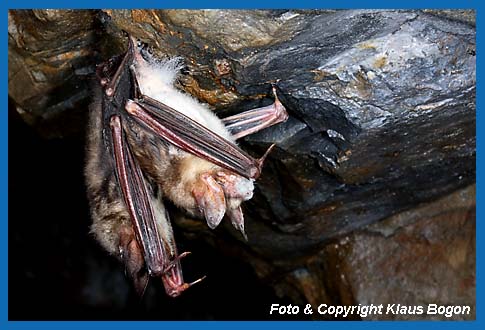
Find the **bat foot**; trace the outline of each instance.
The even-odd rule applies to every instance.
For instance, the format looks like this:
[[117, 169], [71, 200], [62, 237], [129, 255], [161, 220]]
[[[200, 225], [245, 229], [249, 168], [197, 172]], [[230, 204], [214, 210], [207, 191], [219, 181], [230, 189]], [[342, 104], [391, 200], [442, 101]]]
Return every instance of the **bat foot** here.
[[191, 252], [187, 251], [179, 255], [174, 258], [167, 266], [164, 270], [163, 272], [166, 274], [173, 268], [177, 266], [179, 261], [183, 258], [191, 254]]
[[201, 277], [197, 280], [190, 283], [186, 283], [183, 281], [182, 274], [178, 271], [180, 268], [180, 260], [185, 257], [191, 254], [190, 252], [185, 252], [179, 255], [178, 255], [170, 262], [161, 275], [162, 280], [167, 294], [172, 297], [176, 297], [180, 295], [180, 294], [194, 285], [202, 281], [206, 276]]
[[178, 285], [174, 285], [172, 286], [165, 284], [166, 292], [169, 296], [174, 297], [176, 297], [194, 285], [199, 283], [203, 281], [206, 277], [207, 276], [204, 276], [190, 283], [185, 283]]
[[135, 238], [134, 233], [131, 227], [122, 226], [119, 233], [119, 249], [120, 257], [125, 266], [125, 272], [133, 281], [134, 287], [138, 295], [141, 297], [144, 293], [148, 284], [149, 277], [144, 267], [145, 263], [144, 262], [143, 254]]

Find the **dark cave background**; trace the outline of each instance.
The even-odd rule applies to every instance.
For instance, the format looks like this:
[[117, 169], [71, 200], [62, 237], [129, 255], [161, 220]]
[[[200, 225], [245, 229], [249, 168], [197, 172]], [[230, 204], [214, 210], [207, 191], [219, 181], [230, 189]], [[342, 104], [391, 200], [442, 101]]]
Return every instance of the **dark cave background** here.
[[45, 140], [23, 121], [9, 102], [9, 262], [8, 267], [9, 289], [9, 320], [247, 320], [266, 320], [271, 303], [290, 304], [291, 300], [276, 297], [273, 290], [259, 281], [251, 267], [237, 259], [225, 256], [201, 240], [183, 240], [175, 228], [179, 250], [193, 253], [183, 261], [184, 278], [189, 281], [207, 274], [205, 280], [175, 299], [166, 296], [161, 281], [152, 278], [143, 298], [138, 297], [132, 287], [129, 278], [124, 275], [123, 265], [103, 250], [89, 233], [90, 219], [83, 178], [84, 156], [84, 140], [82, 136]]

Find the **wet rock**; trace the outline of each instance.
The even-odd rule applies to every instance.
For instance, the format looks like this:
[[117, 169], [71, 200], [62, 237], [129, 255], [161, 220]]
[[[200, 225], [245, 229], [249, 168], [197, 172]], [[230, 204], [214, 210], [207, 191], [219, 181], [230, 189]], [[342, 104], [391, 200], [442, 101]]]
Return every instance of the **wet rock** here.
[[[261, 260], [250, 259], [254, 267], [265, 280], [270, 281], [278, 294], [282, 296], [289, 295], [293, 301], [302, 306], [310, 303], [314, 311], [312, 319], [336, 319], [328, 315], [322, 315], [317, 312], [318, 306], [325, 304], [329, 306], [359, 306], [382, 305], [381, 314], [360, 314], [356, 311], [344, 317], [340, 315], [337, 319], [356, 320], [411, 320], [424, 319], [447, 320], [475, 320], [475, 289], [476, 285], [475, 262], [476, 255], [475, 244], [475, 185], [471, 185], [433, 202], [422, 204], [413, 209], [396, 214], [382, 221], [357, 230], [346, 236], [338, 238], [313, 255], [299, 261], [299, 267], [290, 266], [286, 263], [277, 263], [270, 267]], [[432, 314], [432, 304], [439, 306], [469, 306], [469, 313], [449, 315], [439, 314]], [[419, 305], [423, 312], [419, 314], [398, 312], [402, 306], [414, 308]]]
[[10, 10], [8, 17], [9, 49], [8, 54], [9, 64], [9, 95], [15, 102], [18, 111], [26, 121], [35, 127], [44, 125], [42, 132], [49, 137], [75, 133], [80, 134], [82, 127], [79, 118], [83, 118], [82, 109], [86, 109], [90, 95], [88, 86], [91, 82], [94, 71], [95, 55], [93, 44], [95, 38], [94, 21], [94, 15], [93, 11], [71, 10]]
[[[393, 216], [383, 221], [356, 232], [325, 248], [326, 253], [325, 258], [336, 261], [333, 265], [336, 279], [353, 299], [353, 304], [358, 305], [382, 304], [386, 307], [393, 304], [407, 306], [423, 306], [423, 315], [405, 314], [396, 314], [397, 307], [392, 307], [392, 311], [378, 315], [370, 315], [365, 319], [399, 319], [403, 320], [428, 319], [436, 319], [471, 320], [475, 319], [475, 257], [475, 186], [470, 186], [439, 200]], [[470, 314], [447, 316], [427, 313], [430, 304], [442, 306], [470, 306]]]

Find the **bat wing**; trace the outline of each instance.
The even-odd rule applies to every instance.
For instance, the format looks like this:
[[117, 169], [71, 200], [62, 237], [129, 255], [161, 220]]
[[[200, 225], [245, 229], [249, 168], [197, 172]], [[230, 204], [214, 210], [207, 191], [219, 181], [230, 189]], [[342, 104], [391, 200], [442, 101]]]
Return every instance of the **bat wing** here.
[[[102, 133], [103, 147], [99, 152], [104, 153], [108, 152], [112, 170], [116, 176], [117, 184], [131, 222], [131, 228], [118, 229], [117, 223], [113, 223], [114, 235], [118, 234], [120, 253], [122, 258], [134, 281], [135, 287], [139, 293], [143, 293], [148, 280], [143, 268], [144, 265], [149, 275], [162, 278], [167, 294], [174, 297], [202, 279], [189, 283], [184, 282], [181, 268], [180, 259], [189, 253], [178, 254], [173, 233], [168, 214], [165, 209], [162, 199], [154, 193], [154, 187], [144, 175], [137, 160], [134, 156], [126, 135], [128, 117], [124, 109], [130, 98], [136, 98], [139, 94], [139, 88], [135, 77], [130, 69], [135, 55], [135, 45], [130, 37], [129, 49], [124, 56], [117, 56], [97, 68], [97, 75], [103, 90], [100, 113], [96, 115], [100, 117]], [[103, 233], [97, 233], [101, 237], [107, 234]]]
[[223, 138], [187, 116], [172, 108], [147, 96], [143, 96], [141, 100], [129, 101], [126, 105], [126, 110], [144, 126], [151, 130], [156, 135], [181, 149], [247, 178], [256, 178], [260, 175], [262, 166], [265, 156], [260, 159], [255, 159], [241, 149], [233, 143]]
[[113, 145], [113, 154], [115, 162], [116, 173], [124, 201], [130, 215], [137, 239], [141, 247], [144, 254], [147, 267], [151, 272], [162, 272], [161, 266], [168, 262], [169, 256], [162, 239], [160, 239], [161, 234], [156, 224], [157, 222], [154, 216], [154, 212], [149, 195], [149, 188], [138, 164], [135, 160], [124, 137], [121, 119], [118, 115], [110, 118], [110, 126]]
[[[260, 159], [254, 159], [232, 142], [227, 140], [180, 112], [162, 103], [147, 96], [143, 95], [141, 99], [127, 101], [125, 108], [130, 115], [142, 126], [149, 130], [156, 136], [188, 152], [248, 179], [256, 179], [260, 174], [264, 160], [273, 147], [273, 144]], [[203, 189], [192, 188], [193, 196], [197, 202], [198, 207], [205, 217], [210, 228], [216, 228], [225, 214], [231, 219], [231, 223], [246, 237], [244, 229], [244, 219], [241, 209], [238, 204], [234, 204], [232, 199], [239, 200], [239, 203], [249, 195], [247, 189], [251, 189], [248, 184], [240, 184], [237, 178], [225, 175], [224, 172], [217, 172], [217, 183], [212, 176], [202, 175], [201, 179], [205, 184]], [[254, 109], [233, 117], [228, 120], [239, 137], [251, 134], [264, 128], [285, 120], [288, 116], [284, 108], [276, 97], [275, 104], [262, 108]], [[222, 190], [218, 188], [220, 183]]]
[[[122, 57], [118, 57], [99, 68], [98, 73], [104, 94], [102, 111], [103, 133], [107, 149], [110, 153], [122, 198], [129, 214], [136, 239], [134, 250], [138, 251], [137, 260], [124, 260], [128, 264], [133, 263], [140, 265], [139, 259], [143, 259], [149, 275], [160, 277], [169, 296], [176, 296], [201, 279], [189, 284], [185, 283], [182, 276], [180, 261], [187, 253], [178, 254], [169, 218], [161, 200], [155, 195], [151, 184], [143, 173], [137, 160], [134, 156], [126, 137], [127, 121], [133, 118], [156, 136], [186, 151], [248, 179], [255, 179], [260, 175], [263, 162], [271, 148], [259, 159], [253, 158], [232, 142], [225, 139], [176, 110], [147, 96], [141, 95], [134, 73], [131, 68], [137, 54], [133, 39], [130, 38], [129, 51]], [[245, 113], [227, 118], [224, 122], [237, 139], [281, 121], [282, 115], [280, 110], [285, 108], [278, 101], [271, 109], [267, 107], [251, 110]], [[230, 208], [228, 214], [233, 214], [232, 219], [244, 234], [242, 212], [239, 206]], [[216, 205], [216, 210], [225, 210], [226, 205]], [[274, 109], [279, 111], [279, 115], [275, 115]], [[120, 234], [120, 243], [124, 236]], [[236, 189], [233, 194], [239, 194]]]
[[[122, 120], [121, 116], [113, 115], [110, 119], [110, 127], [112, 142], [112, 154], [114, 159], [116, 174], [125, 204], [131, 219], [137, 242], [141, 250], [145, 263], [146, 268], [150, 276], [161, 277], [167, 294], [174, 297], [178, 295], [194, 284], [202, 280], [203, 278], [189, 284], [184, 282], [179, 260], [189, 254], [187, 253], [178, 254], [172, 229], [170, 223], [169, 216], [164, 207], [161, 199], [154, 195], [152, 188], [145, 178], [139, 165], [135, 159], [125, 138]], [[142, 292], [141, 286], [146, 286], [135, 277], [135, 283], [138, 287], [137, 291]], [[124, 260], [128, 265], [132, 260]]]
[[[143, 125], [153, 131], [156, 135], [181, 149], [249, 179], [255, 179], [259, 177], [264, 160], [271, 148], [259, 159], [255, 159], [241, 149], [234, 143], [223, 138], [197, 122], [167, 105], [140, 93], [136, 79], [136, 74], [131, 70], [130, 78], [126, 77], [135, 59], [143, 57], [135, 45], [135, 40], [130, 36], [129, 48], [112, 78], [105, 88], [106, 95], [112, 98], [116, 106], [124, 106], [126, 111], [139, 121]], [[248, 135], [285, 120], [289, 118], [284, 107], [277, 98], [274, 86], [273, 91], [275, 98], [275, 103], [270, 106], [255, 109], [233, 116], [224, 119], [223, 122], [236, 139]], [[129, 88], [121, 88], [127, 85], [129, 79]], [[130, 96], [133, 100], [127, 100]], [[120, 83], [124, 80], [125, 84]]]

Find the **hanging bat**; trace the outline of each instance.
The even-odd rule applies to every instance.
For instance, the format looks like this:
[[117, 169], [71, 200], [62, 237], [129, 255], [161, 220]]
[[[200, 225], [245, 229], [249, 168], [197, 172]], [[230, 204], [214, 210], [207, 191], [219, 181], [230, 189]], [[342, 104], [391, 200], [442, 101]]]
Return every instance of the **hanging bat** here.
[[87, 140], [87, 163], [85, 171], [87, 190], [93, 221], [91, 229], [96, 238], [107, 251], [121, 259], [134, 282], [136, 290], [142, 295], [150, 277], [161, 277], [167, 295], [175, 297], [203, 278], [189, 284], [184, 282], [180, 260], [189, 253], [178, 253], [168, 214], [162, 199], [168, 199], [192, 216], [205, 218], [210, 229], [216, 228], [226, 214], [232, 224], [247, 239], [244, 228], [244, 219], [240, 204], [252, 197], [254, 180], [258, 178], [265, 158], [273, 146], [259, 159], [255, 159], [238, 147], [235, 140], [287, 119], [288, 115], [272, 89], [276, 100], [272, 105], [251, 110], [220, 120], [204, 105], [174, 87], [174, 81], [180, 68], [179, 59], [160, 60], [151, 55], [142, 44], [129, 36], [128, 52], [112, 58], [97, 68], [99, 84], [95, 91], [95, 100], [90, 109], [90, 121]]

